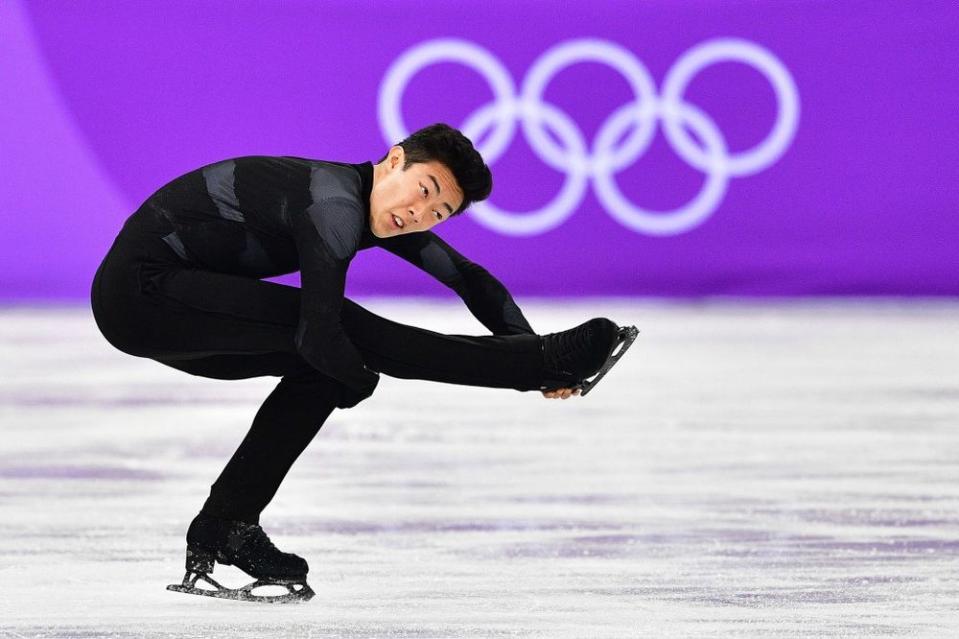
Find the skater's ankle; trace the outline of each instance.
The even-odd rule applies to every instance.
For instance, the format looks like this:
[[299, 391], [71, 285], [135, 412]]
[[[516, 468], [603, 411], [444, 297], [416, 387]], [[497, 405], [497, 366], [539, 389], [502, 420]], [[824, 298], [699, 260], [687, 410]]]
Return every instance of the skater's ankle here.
[[206, 510], [204, 507], [198, 514], [195, 519], [216, 520], [223, 523], [232, 522], [236, 522], [251, 525], [259, 525], [259, 516], [240, 513], [234, 513], [217, 510]]
[[588, 377], [596, 372], [605, 363], [617, 339], [617, 325], [607, 318], [594, 318], [571, 329], [557, 333], [551, 333], [541, 337], [541, 346], [543, 361], [543, 389], [570, 387], [580, 384]]

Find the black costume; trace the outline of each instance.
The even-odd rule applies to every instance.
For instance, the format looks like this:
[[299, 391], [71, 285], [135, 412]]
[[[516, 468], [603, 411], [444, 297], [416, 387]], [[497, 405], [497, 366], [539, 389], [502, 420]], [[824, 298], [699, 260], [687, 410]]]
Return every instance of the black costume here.
[[[373, 164], [349, 164], [290, 157], [249, 156], [222, 161], [193, 170], [160, 188], [127, 220], [94, 277], [91, 296], [95, 320], [106, 339], [123, 353], [150, 358], [188, 373], [218, 379], [237, 379], [269, 375], [283, 377], [258, 410], [248, 434], [212, 488], [202, 512], [218, 517], [255, 523], [290, 468], [335, 407], [350, 408], [372, 394], [381, 372], [394, 377], [521, 390], [539, 390], [543, 375], [543, 355], [539, 340], [502, 283], [428, 231], [380, 239], [368, 229]], [[416, 265], [457, 292], [474, 315], [495, 335], [480, 337], [442, 334], [385, 320], [343, 297], [346, 270], [355, 252], [377, 245]], [[301, 289], [260, 280], [300, 270]]]

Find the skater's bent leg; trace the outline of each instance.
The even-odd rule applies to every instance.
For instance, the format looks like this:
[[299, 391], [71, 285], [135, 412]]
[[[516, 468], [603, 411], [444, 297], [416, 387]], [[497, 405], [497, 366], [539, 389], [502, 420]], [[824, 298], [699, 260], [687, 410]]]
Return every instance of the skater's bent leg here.
[[[110, 284], [105, 290], [122, 289], [137, 302], [119, 304], [97, 315], [102, 330], [116, 337], [113, 344], [127, 353], [152, 358], [179, 369], [174, 362], [228, 355], [260, 355], [280, 353], [296, 356], [295, 335], [300, 313], [300, 289], [271, 282], [196, 269], [156, 268], [138, 271], [138, 283]], [[542, 359], [537, 335], [492, 336], [446, 335], [394, 322], [372, 313], [344, 298], [340, 324], [371, 368], [395, 377], [531, 391], [539, 387]], [[221, 369], [211, 377], [236, 379]], [[126, 290], [139, 285], [138, 294]]]
[[116, 348], [132, 355], [165, 361], [190, 360], [220, 355], [251, 355], [271, 353], [285, 353], [296, 355], [294, 336], [299, 319], [300, 288], [229, 274], [151, 264], [142, 264], [107, 270], [101, 286], [94, 285], [93, 304], [98, 325], [105, 336]]
[[350, 339], [359, 350], [368, 366], [392, 377], [426, 380], [467, 385], [524, 390], [537, 390], [541, 384], [543, 363], [539, 337], [534, 335], [485, 336], [447, 335], [395, 322], [376, 315], [346, 298], [341, 313], [343, 327]]
[[272, 499], [291, 466], [314, 437], [335, 407], [339, 391], [336, 382], [314, 370], [303, 374], [285, 376], [261, 405], [245, 438], [214, 484], [201, 512], [215, 517], [258, 523], [260, 513]]
[[286, 375], [314, 370], [303, 358], [293, 353], [277, 352], [252, 355], [213, 355], [195, 359], [174, 359], [154, 358], [157, 362], [192, 375], [221, 380], [235, 380], [266, 376], [282, 377]]

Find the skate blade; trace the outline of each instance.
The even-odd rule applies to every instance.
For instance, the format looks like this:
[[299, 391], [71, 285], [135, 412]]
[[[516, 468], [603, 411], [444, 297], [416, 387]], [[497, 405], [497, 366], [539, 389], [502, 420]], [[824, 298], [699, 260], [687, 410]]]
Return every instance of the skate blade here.
[[[171, 584], [167, 586], [167, 590], [176, 592], [238, 601], [268, 603], [298, 603], [308, 601], [316, 594], [305, 581], [289, 580], [258, 580], [240, 588], [226, 588], [207, 575], [200, 574], [192, 576], [188, 572], [181, 584]], [[267, 586], [281, 586], [287, 588], [288, 593], [281, 595], [258, 595], [253, 592], [254, 589]], [[196, 587], [196, 583], [199, 579], [217, 588], [214, 590]]]
[[634, 326], [620, 327], [617, 334], [617, 340], [609, 356], [604, 364], [593, 378], [592, 380], [586, 380], [579, 387], [581, 396], [586, 396], [621, 358], [633, 343], [639, 334], [639, 330]]

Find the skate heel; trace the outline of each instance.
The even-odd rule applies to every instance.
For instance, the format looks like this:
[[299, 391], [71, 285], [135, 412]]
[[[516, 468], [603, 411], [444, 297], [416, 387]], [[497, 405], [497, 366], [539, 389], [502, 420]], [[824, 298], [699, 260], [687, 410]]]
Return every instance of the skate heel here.
[[207, 574], [213, 571], [215, 559], [215, 553], [202, 548], [198, 545], [194, 544], [188, 544], [186, 555], [186, 559], [185, 566], [188, 573], [198, 573]]
[[591, 380], [584, 380], [579, 386], [581, 392], [581, 396], [586, 396], [592, 389], [609, 371], [619, 360], [625, 353], [636, 339], [640, 331], [635, 326], [618, 327], [616, 340], [609, 354], [605, 363]]

